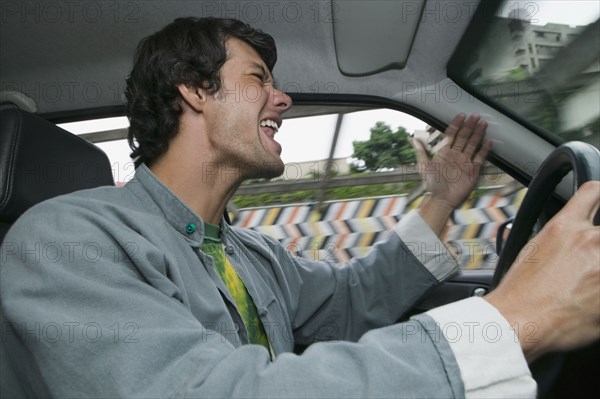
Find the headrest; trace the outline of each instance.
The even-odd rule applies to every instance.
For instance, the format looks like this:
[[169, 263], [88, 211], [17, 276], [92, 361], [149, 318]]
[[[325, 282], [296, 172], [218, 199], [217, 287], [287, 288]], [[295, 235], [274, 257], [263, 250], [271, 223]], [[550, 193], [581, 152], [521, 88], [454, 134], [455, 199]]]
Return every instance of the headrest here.
[[30, 207], [44, 200], [60, 195], [83, 189], [106, 185], [114, 185], [109, 159], [102, 150], [83, 139], [62, 129], [40, 117], [16, 108], [0, 109], [0, 223], [12, 223]]

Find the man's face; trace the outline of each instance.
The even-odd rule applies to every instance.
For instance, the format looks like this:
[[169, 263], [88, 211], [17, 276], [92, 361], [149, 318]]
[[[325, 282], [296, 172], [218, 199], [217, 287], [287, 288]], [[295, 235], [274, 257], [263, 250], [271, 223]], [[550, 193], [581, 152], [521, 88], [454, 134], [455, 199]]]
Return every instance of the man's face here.
[[265, 63], [253, 48], [239, 39], [231, 38], [226, 41], [228, 57], [220, 72], [222, 84], [220, 91], [207, 100], [205, 115], [209, 139], [216, 152], [215, 158], [243, 178], [274, 177], [282, 174], [284, 166], [280, 156], [282, 147], [274, 138], [282, 122], [281, 115], [290, 108], [292, 101], [287, 95], [273, 87], [273, 79]]

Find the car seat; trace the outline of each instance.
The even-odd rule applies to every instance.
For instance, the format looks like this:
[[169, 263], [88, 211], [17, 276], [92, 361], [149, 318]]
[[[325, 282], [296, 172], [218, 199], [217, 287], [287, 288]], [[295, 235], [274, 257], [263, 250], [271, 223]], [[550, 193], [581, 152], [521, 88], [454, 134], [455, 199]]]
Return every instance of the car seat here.
[[[83, 189], [106, 185], [114, 185], [110, 163], [106, 154], [96, 146], [40, 117], [18, 108], [12, 104], [0, 104], [0, 242], [3, 241], [11, 225], [29, 208], [42, 201], [60, 195]], [[32, 397], [28, 383], [19, 371], [19, 359], [10, 358], [10, 348], [21, 344], [9, 322], [4, 320], [2, 304], [0, 302], [0, 398]], [[3, 247], [0, 247], [0, 257], [4, 257]]]

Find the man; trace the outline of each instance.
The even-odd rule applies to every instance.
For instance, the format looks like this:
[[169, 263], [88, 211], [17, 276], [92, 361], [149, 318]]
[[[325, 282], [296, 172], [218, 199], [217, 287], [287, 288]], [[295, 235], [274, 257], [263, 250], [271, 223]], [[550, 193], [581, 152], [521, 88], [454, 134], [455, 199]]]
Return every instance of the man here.
[[[97, 248], [97, 252], [74, 251], [56, 263], [11, 255], [1, 269], [2, 312], [19, 343], [9, 350], [33, 396], [172, 397], [440, 397], [482, 395], [535, 395], [535, 387], [525, 361], [548, 351], [578, 346], [597, 338], [600, 317], [595, 296], [598, 279], [598, 228], [591, 225], [593, 210], [599, 208], [598, 184], [587, 184], [537, 238], [539, 264], [515, 266], [502, 285], [485, 299], [474, 298], [439, 308], [401, 324], [392, 325], [424, 292], [457, 269], [446, 253], [428, 253], [451, 212], [470, 192], [490, 145], [482, 142], [486, 125], [475, 116], [458, 115], [446, 131], [448, 143], [431, 162], [454, 163], [463, 168], [460, 182], [428, 181], [430, 196], [417, 211], [405, 216], [388, 240], [377, 245], [370, 254], [339, 267], [292, 257], [274, 238], [228, 226], [222, 217], [226, 203], [244, 179], [282, 174], [281, 146], [274, 140], [283, 114], [292, 105], [289, 97], [274, 87], [271, 72], [277, 56], [272, 38], [237, 21], [187, 18], [177, 20], [139, 45], [127, 88], [130, 141], [138, 166], [135, 178], [124, 187], [87, 190], [45, 202], [27, 212], [12, 228], [5, 242], [69, 244], [73, 248]], [[475, 332], [466, 339], [446, 340], [443, 327], [451, 322]], [[494, 343], [482, 336], [474, 322], [498, 325], [500, 337]], [[529, 340], [521, 327], [530, 321], [540, 327], [535, 340]], [[587, 277], [563, 269], [576, 256]], [[308, 344], [319, 340], [300, 356], [291, 353], [294, 343]], [[28, 332], [37, 325], [46, 333], [36, 340], [28, 339]], [[403, 241], [426, 243], [410, 250]], [[248, 88], [254, 88], [259, 96], [245, 97]], [[516, 340], [508, 326], [516, 321]], [[568, 230], [566, 241], [555, 233]]]

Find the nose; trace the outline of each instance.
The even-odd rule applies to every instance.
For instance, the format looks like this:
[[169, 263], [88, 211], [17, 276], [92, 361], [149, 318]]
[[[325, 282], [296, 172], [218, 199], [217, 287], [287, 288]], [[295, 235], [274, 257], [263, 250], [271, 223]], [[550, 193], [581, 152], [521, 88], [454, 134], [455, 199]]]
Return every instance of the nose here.
[[271, 101], [274, 105], [277, 111], [282, 114], [288, 110], [292, 105], [292, 101], [291, 97], [279, 89], [273, 88], [271, 95]]

